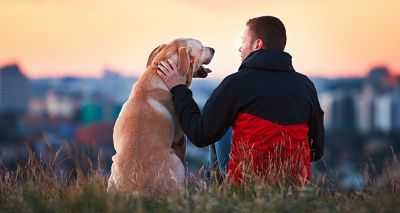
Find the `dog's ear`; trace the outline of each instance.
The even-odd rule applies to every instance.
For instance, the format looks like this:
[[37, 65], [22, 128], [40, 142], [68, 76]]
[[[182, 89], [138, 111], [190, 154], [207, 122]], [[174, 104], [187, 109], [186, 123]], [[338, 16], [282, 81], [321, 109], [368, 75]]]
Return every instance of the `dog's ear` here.
[[190, 68], [190, 57], [188, 51], [189, 50], [185, 47], [182, 47], [178, 49], [178, 70], [182, 75], [186, 75]]
[[146, 66], [147, 67], [152, 64], [154, 57], [167, 45], [163, 44], [161, 45], [160, 45], [152, 51], [148, 59]]

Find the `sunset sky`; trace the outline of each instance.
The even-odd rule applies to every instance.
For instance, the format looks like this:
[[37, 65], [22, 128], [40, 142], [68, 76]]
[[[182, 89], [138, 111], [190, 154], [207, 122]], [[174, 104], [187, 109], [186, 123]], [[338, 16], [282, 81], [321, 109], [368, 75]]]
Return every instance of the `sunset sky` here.
[[241, 43], [241, 34], [246, 22], [249, 18], [264, 15], [273, 15], [281, 19], [286, 26], [288, 40], [286, 51], [292, 55], [294, 67], [300, 72], [310, 76], [335, 77], [365, 75], [373, 66], [386, 65], [393, 73], [400, 74], [400, 0], [381, 0], [328, 1], [308, 0], [300, 1], [277, 0], [142, 0], [0, 0], [0, 66], [10, 63], [18, 63], [29, 77], [55, 77], [67, 75], [90, 76], [100, 76], [105, 68], [116, 70], [127, 76], [140, 75], [144, 70], [147, 58], [152, 49], [177, 37], [193, 37], [216, 49], [216, 54], [209, 67], [214, 71], [210, 76], [214, 78], [221, 78], [236, 71], [240, 63], [240, 54], [237, 49]]

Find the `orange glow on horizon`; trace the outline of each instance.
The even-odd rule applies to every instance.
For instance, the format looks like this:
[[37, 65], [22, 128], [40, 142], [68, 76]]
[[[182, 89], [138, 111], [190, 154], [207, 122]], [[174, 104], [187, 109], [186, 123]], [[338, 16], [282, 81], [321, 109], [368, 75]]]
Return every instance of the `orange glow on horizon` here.
[[213, 71], [210, 78], [221, 78], [236, 71], [240, 63], [240, 55], [237, 49], [240, 45], [240, 36], [245, 23], [250, 18], [263, 15], [273, 15], [279, 17], [284, 23], [287, 29], [288, 41], [286, 49], [293, 57], [293, 63], [296, 70], [309, 76], [335, 77], [348, 76], [361, 76], [367, 74], [373, 66], [386, 65], [393, 74], [400, 74], [400, 61], [398, 55], [400, 48], [400, 14], [397, 10], [400, 6], [400, 2], [395, 0], [378, 1], [366, 0], [324, 2], [312, 0], [307, 0], [299, 2], [251, 0], [246, 2], [223, 0], [219, 1], [205, 0], [136, 1], [126, 0], [113, 1], [103, 0], [72, 1], [30, 0], [0, 0], [0, 66], [16, 61], [29, 77], [60, 76], [70, 75], [87, 76], [100, 76], [105, 68], [116, 70], [127, 76], [139, 75], [143, 72], [148, 55], [154, 47], [178, 37], [193, 37], [216, 49], [216, 55], [209, 66]]

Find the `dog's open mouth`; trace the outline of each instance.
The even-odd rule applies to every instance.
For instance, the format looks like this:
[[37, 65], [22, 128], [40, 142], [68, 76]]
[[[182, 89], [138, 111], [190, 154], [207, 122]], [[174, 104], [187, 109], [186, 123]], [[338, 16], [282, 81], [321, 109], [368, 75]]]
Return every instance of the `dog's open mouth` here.
[[208, 68], [201, 66], [200, 67], [200, 68], [194, 72], [193, 77], [194, 78], [205, 78], [209, 75], [207, 74], [213, 72]]

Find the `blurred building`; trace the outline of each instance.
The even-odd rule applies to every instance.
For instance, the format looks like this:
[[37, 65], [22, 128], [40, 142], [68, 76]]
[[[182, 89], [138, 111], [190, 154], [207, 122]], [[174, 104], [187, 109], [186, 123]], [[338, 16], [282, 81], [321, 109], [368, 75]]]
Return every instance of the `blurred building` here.
[[98, 94], [94, 94], [82, 102], [80, 113], [80, 118], [81, 122], [86, 124], [103, 121], [107, 121], [111, 122], [116, 120], [122, 107], [122, 105], [118, 103], [116, 103], [112, 101], [106, 97]]
[[80, 98], [71, 94], [63, 92], [49, 91], [46, 97], [45, 104], [46, 102], [46, 111], [48, 116], [52, 118], [56, 118], [73, 119], [79, 117], [77, 116], [81, 103], [81, 102]]
[[337, 132], [344, 132], [342, 131], [348, 132], [355, 131], [355, 117], [356, 119], [355, 111], [355, 107], [353, 95], [343, 91], [336, 91], [332, 93], [331, 114], [329, 119], [332, 119], [327, 123], [331, 123], [331, 127], [332, 131]]
[[372, 127], [374, 132], [388, 134], [392, 133], [399, 130], [397, 126], [397, 114], [399, 111], [399, 101], [400, 97], [399, 94], [398, 89], [400, 82], [393, 76], [391, 76], [387, 68], [383, 67], [376, 67], [371, 70], [367, 78], [365, 87], [372, 91], [372, 99], [369, 100], [368, 104], [372, 104], [372, 112], [369, 114], [372, 118]]
[[17, 64], [11, 64], [0, 68], [0, 111], [21, 111], [23, 112], [27, 110], [28, 96], [29, 84], [29, 80], [21, 71]]
[[329, 92], [321, 92], [323, 93], [319, 93], [319, 99], [321, 107], [324, 112], [324, 126], [326, 131], [331, 131], [333, 127], [332, 125], [333, 117], [333, 103], [334, 97], [333, 93]]
[[394, 97], [393, 96], [394, 101], [393, 106], [393, 127], [395, 132], [399, 132], [400, 134], [400, 79], [399, 81], [399, 85], [397, 85], [395, 91], [393, 95]]
[[390, 90], [392, 85], [391, 86], [390, 75], [389, 70], [385, 67], [374, 67], [369, 73], [367, 78], [367, 82], [369, 86], [371, 86], [376, 94], [381, 94], [389, 91]]
[[367, 134], [371, 132], [374, 128], [374, 108], [373, 104], [374, 96], [372, 87], [367, 86], [363, 88], [363, 89], [359, 94], [355, 95], [355, 101], [356, 121], [357, 131], [363, 134]]
[[321, 106], [325, 113], [324, 120], [325, 128], [327, 132], [349, 132], [360, 133], [363, 135], [369, 135], [377, 133], [386, 134], [390, 134], [394, 132], [400, 132], [400, 82], [398, 78], [391, 76], [387, 68], [383, 67], [378, 67], [372, 69], [367, 77], [360, 80], [349, 79], [328, 81], [325, 90], [319, 93], [319, 97]]
[[94, 123], [86, 125], [83, 125], [76, 130], [75, 135], [75, 139], [80, 142], [87, 144], [94, 145], [107, 144], [112, 145], [113, 143], [113, 131], [114, 123], [112, 122], [97, 122], [99, 123]]
[[374, 126], [376, 131], [382, 133], [390, 133], [392, 129], [392, 121], [393, 117], [392, 106], [393, 102], [392, 97], [388, 94], [383, 94], [385, 95], [376, 96], [374, 100], [374, 111], [373, 116], [374, 114]]

